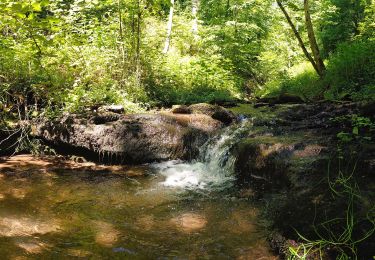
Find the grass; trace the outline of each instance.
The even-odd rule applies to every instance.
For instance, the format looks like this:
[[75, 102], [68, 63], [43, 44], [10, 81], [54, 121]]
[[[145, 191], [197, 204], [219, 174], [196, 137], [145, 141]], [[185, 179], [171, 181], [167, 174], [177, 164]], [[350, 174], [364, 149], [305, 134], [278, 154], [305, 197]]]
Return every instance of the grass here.
[[[358, 259], [358, 245], [371, 237], [375, 231], [375, 222], [374, 215], [375, 206], [369, 209], [364, 217], [357, 214], [356, 206], [361, 204], [362, 198], [360, 189], [355, 180], [356, 163], [351, 172], [347, 173], [339, 168], [338, 175], [332, 179], [330, 175], [330, 171], [328, 168], [328, 182], [330, 190], [334, 199], [342, 199], [347, 202], [346, 209], [338, 216], [321, 223], [314, 225], [314, 229], [318, 239], [314, 240], [308, 239], [297, 231], [298, 236], [303, 241], [298, 246], [289, 246], [288, 259], [311, 259], [312, 256], [320, 259], [324, 259], [325, 255], [329, 253], [335, 255], [336, 259]], [[367, 228], [363, 232], [362, 227], [365, 222]]]

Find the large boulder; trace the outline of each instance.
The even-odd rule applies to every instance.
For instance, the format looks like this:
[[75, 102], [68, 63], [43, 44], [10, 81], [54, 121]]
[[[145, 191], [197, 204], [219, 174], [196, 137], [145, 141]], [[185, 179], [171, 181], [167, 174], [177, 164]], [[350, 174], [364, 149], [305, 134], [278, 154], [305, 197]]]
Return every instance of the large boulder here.
[[303, 136], [274, 137], [266, 136], [258, 136], [242, 140], [235, 149], [235, 155], [237, 159], [235, 165], [235, 169], [239, 183], [242, 185], [250, 186], [259, 195], [263, 195], [275, 191], [279, 192], [284, 189], [288, 189], [291, 187], [304, 189], [319, 179], [321, 170], [326, 168], [329, 152], [327, 146], [323, 145], [319, 139], [304, 140]]
[[185, 105], [173, 105], [171, 111], [172, 113], [177, 114], [191, 114], [191, 111], [189, 107]]
[[218, 120], [226, 125], [228, 125], [236, 121], [238, 119], [237, 118], [234, 114], [234, 113], [220, 106], [208, 104], [206, 103], [201, 103], [197, 104], [194, 104], [190, 106], [189, 107], [189, 111], [190, 110], [192, 114], [202, 114], [207, 115], [213, 118], [214, 119]]
[[101, 115], [95, 115], [90, 118], [81, 118], [76, 115], [67, 115], [52, 121], [47, 121], [35, 123], [32, 128], [33, 135], [41, 138], [53, 145], [55, 149], [86, 156], [90, 159], [95, 159], [120, 163], [142, 163], [174, 159], [190, 159], [197, 155], [199, 147], [204, 143], [213, 132], [223, 127], [221, 122], [205, 115], [178, 115], [170, 113], [149, 114], [115, 115], [107, 114]]

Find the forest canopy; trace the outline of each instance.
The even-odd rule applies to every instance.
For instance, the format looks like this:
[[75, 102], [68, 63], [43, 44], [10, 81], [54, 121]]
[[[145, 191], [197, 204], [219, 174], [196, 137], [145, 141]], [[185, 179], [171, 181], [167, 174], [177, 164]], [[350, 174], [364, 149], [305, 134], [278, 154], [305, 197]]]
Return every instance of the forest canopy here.
[[284, 94], [295, 95], [306, 101], [325, 99], [334, 100], [346, 99], [353, 100], [375, 99], [375, 2], [371, 0], [324, 0], [320, 1], [282, 0], [84, 0], [1, 0], [0, 8], [0, 109], [7, 111], [15, 104], [30, 110], [77, 111], [87, 106], [98, 104], [121, 104], [129, 111], [137, 111], [156, 106], [164, 106], [202, 102], [218, 102], [279, 96]]

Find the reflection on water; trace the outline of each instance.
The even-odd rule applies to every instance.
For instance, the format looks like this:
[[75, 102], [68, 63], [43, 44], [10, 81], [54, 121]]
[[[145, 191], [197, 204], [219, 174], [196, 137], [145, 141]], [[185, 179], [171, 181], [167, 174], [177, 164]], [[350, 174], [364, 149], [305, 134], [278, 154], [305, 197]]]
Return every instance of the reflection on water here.
[[159, 174], [155, 175], [155, 167], [143, 168], [145, 176], [132, 179], [120, 174], [105, 174], [88, 171], [60, 170], [45, 170], [29, 169], [27, 175], [14, 174], [17, 166], [0, 169], [1, 180], [0, 185], [0, 254], [3, 259], [88, 259], [104, 258], [109, 259], [157, 259], [161, 258], [186, 259], [276, 259], [269, 251], [262, 232], [257, 223], [257, 210], [250, 202], [234, 198], [230, 192], [205, 192], [204, 196], [191, 190], [185, 193], [181, 187], [173, 188], [162, 185], [167, 179], [166, 175]]

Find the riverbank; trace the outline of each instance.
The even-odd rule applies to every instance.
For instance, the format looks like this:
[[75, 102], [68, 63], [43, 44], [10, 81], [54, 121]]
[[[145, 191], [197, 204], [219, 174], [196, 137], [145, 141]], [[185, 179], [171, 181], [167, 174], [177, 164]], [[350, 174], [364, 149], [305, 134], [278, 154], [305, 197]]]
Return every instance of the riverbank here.
[[[199, 113], [188, 107], [180, 106], [167, 111], [160, 111], [144, 115], [121, 115], [110, 113], [85, 117], [74, 115], [65, 116], [66, 120], [57, 120], [39, 125], [39, 136], [58, 151], [60, 145], [64, 145], [65, 152], [76, 154], [67, 161], [62, 157], [42, 157], [42, 164], [27, 156], [14, 157], [0, 164], [10, 172], [24, 163], [34, 171], [39, 169], [86, 172], [97, 174], [108, 173], [102, 176], [120, 176], [140, 179], [158, 175], [162, 186], [196, 193], [210, 197], [212, 189], [226, 198], [257, 204], [260, 218], [256, 222], [270, 234], [268, 240], [275, 253], [283, 257], [291, 256], [290, 248], [294, 248], [296, 254], [302, 254], [303, 237], [317, 242], [310, 251], [314, 256], [320, 249], [326, 257], [334, 259], [340, 253], [350, 253], [351, 247], [356, 247], [358, 256], [364, 258], [373, 254], [374, 242], [371, 232], [373, 227], [374, 187], [375, 145], [373, 104], [347, 103], [339, 104], [321, 103], [317, 104], [242, 104], [229, 110], [201, 103]], [[93, 159], [109, 164], [120, 162], [113, 147], [127, 150], [127, 158], [141, 158], [143, 162], [164, 161], [154, 167], [144, 166], [121, 166], [99, 165], [85, 161], [77, 151], [79, 147], [97, 152], [92, 144], [92, 137], [108, 151], [98, 153]], [[331, 245], [338, 243], [332, 235], [346, 234], [347, 215], [357, 220], [351, 227], [350, 236], [347, 241], [341, 242], [341, 247]], [[336, 220], [331, 226], [321, 226], [331, 220]], [[187, 223], [202, 223], [201, 218]], [[126, 162], [136, 163], [141, 161], [132, 159]], [[172, 159], [185, 159], [186, 161], [167, 161]], [[319, 246], [319, 241], [324, 241], [324, 247]], [[360, 244], [355, 242], [364, 239]], [[134, 157], [133, 152], [139, 155]]]

